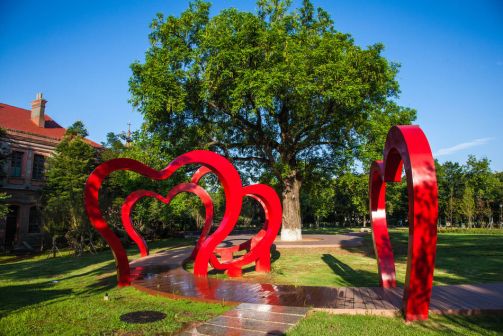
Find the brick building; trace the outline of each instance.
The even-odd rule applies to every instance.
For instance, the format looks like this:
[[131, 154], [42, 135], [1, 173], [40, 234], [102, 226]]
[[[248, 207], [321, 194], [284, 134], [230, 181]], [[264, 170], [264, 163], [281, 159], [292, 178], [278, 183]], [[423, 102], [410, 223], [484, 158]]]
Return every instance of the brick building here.
[[[40, 245], [42, 237], [41, 231], [42, 219], [40, 211], [40, 192], [44, 182], [44, 166], [46, 158], [52, 154], [55, 148], [64, 136], [66, 130], [45, 113], [45, 106], [47, 102], [39, 92], [33, 102], [31, 111], [24, 109], [0, 103], [0, 126], [5, 132], [4, 136], [0, 138], [0, 157], [2, 163], [0, 178], [0, 192], [6, 192], [10, 197], [7, 201], [10, 210], [6, 219], [0, 222], [0, 250], [11, 249], [15, 247], [28, 248]], [[101, 147], [100, 145], [88, 140], [90, 144], [96, 147]]]

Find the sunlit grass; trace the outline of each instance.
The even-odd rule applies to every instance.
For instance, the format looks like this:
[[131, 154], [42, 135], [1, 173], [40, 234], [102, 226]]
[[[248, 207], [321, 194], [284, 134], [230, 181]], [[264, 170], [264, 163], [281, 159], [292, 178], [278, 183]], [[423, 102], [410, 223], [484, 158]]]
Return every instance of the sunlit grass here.
[[[258, 281], [279, 284], [318, 286], [331, 286], [335, 287], [346, 286], [367, 287], [378, 286], [378, 279], [377, 266], [372, 244], [372, 238], [369, 233], [364, 239], [362, 247], [345, 249], [335, 248], [310, 248], [296, 249], [282, 248], [272, 253], [272, 272], [268, 274], [255, 273], [252, 266], [245, 270], [243, 280]], [[503, 281], [503, 230], [490, 230], [479, 230], [477, 234], [460, 232], [452, 233], [440, 232], [438, 236], [436, 266], [434, 274], [434, 285], [442, 285], [495, 282]], [[407, 255], [408, 233], [407, 229], [397, 229], [390, 232], [396, 263], [397, 281], [399, 285], [404, 285], [407, 263]], [[210, 276], [226, 278], [221, 272], [210, 272]], [[191, 270], [192, 265], [188, 264], [186, 269]], [[486, 231], [492, 232], [485, 235]]]
[[[152, 296], [138, 291], [131, 287], [119, 289], [116, 286], [115, 264], [111, 253], [108, 249], [94, 255], [88, 254], [76, 258], [66, 251], [56, 258], [49, 258], [45, 255], [13, 262], [0, 264], [0, 335], [73, 335], [106, 334], [147, 334], [174, 333], [190, 323], [208, 319], [229, 309], [219, 304], [208, 304], [186, 300], [171, 300], [166, 298]], [[153, 310], [165, 313], [167, 317], [161, 321], [145, 324], [128, 324], [120, 320], [121, 314], [142, 310]], [[159, 249], [178, 245], [183, 242], [179, 240], [167, 240], [153, 244], [152, 254]], [[105, 301], [103, 296], [108, 293], [110, 300]], [[137, 251], [131, 250], [133, 254]], [[136, 253], [133, 258], [138, 257]]]
[[318, 336], [331, 335], [357, 336], [366, 335], [378, 336], [379, 335], [387, 336], [432, 335], [501, 335], [503, 332], [503, 319], [499, 316], [449, 316], [431, 315], [428, 321], [405, 323], [401, 317], [387, 317], [356, 315], [352, 316], [348, 315], [331, 315], [321, 312], [311, 314], [303, 320], [286, 335], [291, 336], [295, 336], [314, 335]]

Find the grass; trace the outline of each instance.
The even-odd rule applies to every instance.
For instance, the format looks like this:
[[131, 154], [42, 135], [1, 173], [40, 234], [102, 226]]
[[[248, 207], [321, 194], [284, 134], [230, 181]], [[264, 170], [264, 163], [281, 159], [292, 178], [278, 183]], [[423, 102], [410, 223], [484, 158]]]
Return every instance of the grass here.
[[[171, 334], [191, 323], [208, 319], [226, 311], [229, 307], [218, 304], [209, 304], [184, 300], [171, 300], [142, 293], [130, 287], [119, 289], [116, 286], [115, 264], [111, 253], [108, 249], [94, 255], [88, 254], [76, 258], [67, 252], [54, 259], [42, 256], [10, 262], [0, 263], [0, 335], [96, 335], [100, 334], [129, 335]], [[122, 314], [142, 310], [153, 310], [162, 312], [168, 315], [163, 320], [147, 324], [128, 324], [119, 320]], [[162, 248], [177, 246], [184, 241], [171, 239], [159, 242], [152, 246], [153, 253]], [[111, 297], [109, 301], [104, 300], [105, 292]], [[131, 249], [130, 254], [136, 253]]]
[[[324, 248], [314, 249], [310, 248], [302, 249], [281, 249], [273, 253], [272, 273], [265, 275], [253, 272], [253, 267], [246, 269], [244, 275], [245, 280], [266, 282], [278, 284], [308, 285], [315, 286], [378, 286], [378, 275], [371, 234], [365, 236], [363, 246], [349, 249]], [[479, 230], [478, 233], [440, 232], [438, 236], [436, 266], [434, 277], [434, 285], [441, 285], [496, 282], [503, 281], [503, 230]], [[403, 286], [405, 280], [408, 234], [407, 229], [394, 229], [390, 233], [395, 256], [397, 277], [398, 284]], [[221, 273], [212, 273], [212, 276], [223, 277]]]
[[334, 335], [360, 336], [365, 335], [403, 336], [414, 335], [420, 336], [427, 335], [501, 335], [503, 332], [503, 319], [499, 316], [449, 316], [431, 315], [428, 321], [409, 323], [404, 323], [403, 319], [386, 317], [358, 315], [332, 315], [321, 312], [316, 312], [309, 315], [291, 330], [286, 334], [289, 336], [317, 335], [315, 336]]
[[[111, 252], [107, 249], [94, 255], [88, 254], [81, 257], [73, 257], [67, 252], [55, 259], [39, 256], [27, 259], [13, 259], [7, 256], [0, 257], [0, 335], [84, 335], [95, 334], [130, 335], [173, 334], [189, 324], [205, 320], [222, 313], [230, 308], [219, 304], [208, 304], [184, 300], [172, 300], [148, 295], [131, 288], [116, 289], [115, 266]], [[302, 285], [341, 286], [377, 286], [377, 269], [373, 252], [371, 235], [366, 235], [362, 247], [350, 249], [283, 249], [273, 253], [272, 273], [266, 276], [255, 274], [250, 267], [243, 278], [250, 280]], [[431, 316], [429, 321], [406, 325], [401, 318], [366, 316], [333, 315], [317, 312], [311, 314], [292, 330], [289, 335], [415, 335], [457, 334], [468, 335], [494, 335], [503, 332], [503, 323], [501, 317], [483, 316], [472, 317], [450, 316]], [[448, 231], [439, 233], [435, 277], [435, 285], [503, 281], [503, 231], [499, 230], [476, 231]], [[403, 284], [405, 273], [408, 232], [404, 229], [395, 229], [391, 234], [397, 265], [398, 283]], [[142, 310], [156, 310], [168, 315], [164, 320], [147, 324], [126, 324], [119, 319], [122, 314]], [[149, 244], [153, 253], [162, 249], [188, 244], [193, 245], [191, 241], [171, 239]], [[110, 295], [110, 301], [102, 300], [106, 292]], [[137, 252], [131, 248], [129, 255]]]

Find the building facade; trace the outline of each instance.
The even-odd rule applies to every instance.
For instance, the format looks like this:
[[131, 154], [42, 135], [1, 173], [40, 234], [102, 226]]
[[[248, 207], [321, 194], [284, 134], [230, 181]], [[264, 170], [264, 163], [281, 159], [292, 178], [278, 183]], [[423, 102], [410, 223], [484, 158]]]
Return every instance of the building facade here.
[[[51, 156], [57, 146], [64, 136], [66, 130], [45, 113], [46, 100], [38, 93], [36, 98], [32, 103], [32, 109], [28, 110], [0, 103], [0, 127], [4, 130], [0, 140], [0, 159], [2, 163], [0, 174], [0, 192], [4, 192], [10, 196], [6, 201], [10, 210], [6, 218], [0, 222], [0, 250], [10, 250], [14, 248], [30, 249], [38, 247], [44, 239], [41, 228], [43, 224], [41, 213], [41, 190], [44, 184], [44, 168], [47, 157]], [[101, 146], [87, 139], [91, 145], [97, 147]]]

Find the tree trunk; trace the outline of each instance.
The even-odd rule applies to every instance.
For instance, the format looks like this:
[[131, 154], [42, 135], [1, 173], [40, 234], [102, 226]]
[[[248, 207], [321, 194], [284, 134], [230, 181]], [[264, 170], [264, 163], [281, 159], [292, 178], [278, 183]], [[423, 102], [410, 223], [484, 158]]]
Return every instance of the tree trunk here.
[[301, 229], [300, 193], [301, 181], [295, 172], [284, 180], [284, 189], [282, 194], [283, 218], [281, 234], [281, 241], [297, 241], [302, 240]]

